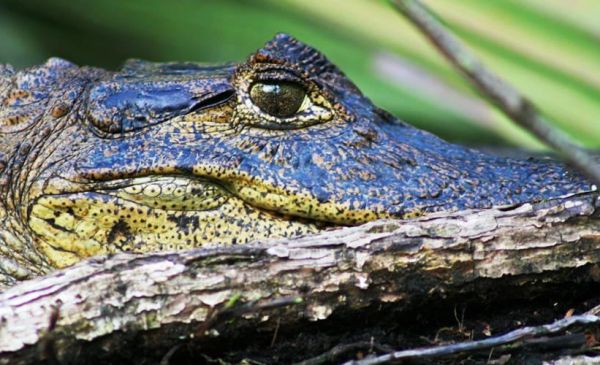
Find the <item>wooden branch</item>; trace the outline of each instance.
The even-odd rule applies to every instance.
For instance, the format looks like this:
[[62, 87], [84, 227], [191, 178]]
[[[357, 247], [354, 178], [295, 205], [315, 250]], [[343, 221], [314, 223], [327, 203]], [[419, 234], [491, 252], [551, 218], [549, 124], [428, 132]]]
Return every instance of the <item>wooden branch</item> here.
[[455, 37], [453, 33], [439, 21], [427, 7], [420, 0], [394, 0], [390, 2], [418, 28], [458, 70], [462, 72], [475, 87], [511, 119], [561, 154], [571, 163], [598, 185], [600, 185], [600, 166], [588, 152], [572, 140], [567, 134], [556, 128], [538, 111], [536, 106], [516, 89], [491, 71]]
[[[124, 351], [152, 354], [151, 350], [164, 353], [183, 341], [203, 342], [225, 340], [227, 334], [250, 328], [256, 331], [299, 326], [306, 321], [320, 322], [336, 311], [361, 310], [375, 304], [393, 303], [396, 311], [404, 310], [431, 297], [441, 298], [462, 293], [475, 293], [492, 298], [499, 285], [543, 287], [542, 281], [558, 284], [570, 280], [563, 272], [584, 267], [589, 282], [596, 280], [595, 266], [600, 262], [600, 220], [595, 219], [598, 194], [593, 193], [508, 208], [435, 215], [420, 219], [400, 221], [384, 220], [295, 239], [283, 239], [257, 244], [178, 252], [140, 255], [126, 254], [92, 259], [48, 276], [25, 282], [0, 294], [0, 363], [24, 364], [52, 358], [67, 362], [75, 356], [80, 360], [90, 356], [107, 360]], [[501, 295], [508, 297], [513, 294], [509, 291]]]
[[[566, 335], [567, 331], [577, 326], [585, 328], [596, 328], [600, 322], [600, 317], [588, 314], [561, 319], [551, 324], [538, 326], [521, 328], [503, 335], [477, 341], [471, 341], [439, 346], [393, 352], [379, 356], [356, 361], [349, 361], [343, 365], [377, 365], [388, 364], [402, 360], [418, 360], [422, 361], [428, 359], [435, 358], [439, 359], [446, 358], [459, 354], [463, 355], [468, 353], [499, 348], [510, 345], [514, 348], [523, 346], [533, 342], [541, 343], [553, 341], [547, 336], [553, 336], [559, 334]], [[580, 347], [585, 345], [586, 340], [583, 334], [576, 344]]]

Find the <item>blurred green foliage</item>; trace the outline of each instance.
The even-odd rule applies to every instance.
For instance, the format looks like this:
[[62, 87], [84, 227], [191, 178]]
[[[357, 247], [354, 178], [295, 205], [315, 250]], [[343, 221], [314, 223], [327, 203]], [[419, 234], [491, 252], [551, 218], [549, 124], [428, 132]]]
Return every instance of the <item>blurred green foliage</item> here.
[[[527, 147], [539, 147], [538, 143], [479, 98], [466, 83], [408, 22], [383, 1], [371, 0], [117, 0], [90, 1], [66, 0], [0, 0], [0, 61], [23, 67], [38, 63], [51, 56], [60, 56], [80, 64], [99, 66], [115, 69], [127, 58], [141, 58], [157, 61], [188, 60], [210, 62], [242, 60], [278, 32], [287, 32], [321, 50], [349, 76], [378, 105], [419, 127], [428, 129], [448, 139], [474, 144], [505, 143]], [[600, 2], [593, 0], [566, 1], [562, 0], [427, 0], [427, 4], [494, 70], [535, 101], [556, 124], [589, 147], [600, 147]]]

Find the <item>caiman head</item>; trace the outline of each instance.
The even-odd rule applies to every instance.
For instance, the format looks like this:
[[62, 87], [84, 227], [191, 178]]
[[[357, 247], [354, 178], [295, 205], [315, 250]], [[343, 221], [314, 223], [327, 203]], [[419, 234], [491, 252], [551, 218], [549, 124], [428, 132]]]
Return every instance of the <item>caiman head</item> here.
[[282, 33], [242, 64], [217, 64], [128, 62], [118, 73], [77, 66], [59, 59], [51, 59], [45, 65], [16, 73], [8, 67], [0, 68], [0, 98], [2, 102], [0, 116], [0, 201], [6, 230], [20, 230], [19, 238], [30, 239], [34, 246], [53, 266], [62, 267], [88, 256], [124, 250], [138, 252], [187, 248], [210, 244], [237, 244], [268, 237], [284, 237], [314, 232], [332, 225], [352, 225], [384, 217], [410, 217], [434, 211], [489, 207], [540, 199], [588, 189], [586, 180], [551, 161], [506, 160], [447, 143], [430, 134], [406, 125], [372, 104], [343, 73], [317, 51]]

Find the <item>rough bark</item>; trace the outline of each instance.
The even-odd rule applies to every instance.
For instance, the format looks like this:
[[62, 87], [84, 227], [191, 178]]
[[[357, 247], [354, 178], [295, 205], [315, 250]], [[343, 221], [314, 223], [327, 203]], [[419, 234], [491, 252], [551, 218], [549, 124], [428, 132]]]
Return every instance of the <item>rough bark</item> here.
[[385, 220], [293, 239], [275, 240], [249, 245], [141, 255], [124, 254], [93, 259], [47, 276], [22, 283], [0, 294], [0, 364], [25, 364], [43, 360], [65, 363], [130, 359], [134, 363], [165, 361], [184, 344], [200, 348], [216, 348], [233, 339], [250, 343], [254, 340], [249, 334], [268, 333], [275, 339], [277, 334], [311, 332], [332, 321], [388, 310], [396, 314], [435, 311], [439, 303], [450, 298], [476, 297], [485, 302], [518, 300], [524, 294], [532, 297], [559, 296], [558, 291], [569, 290], [593, 297], [588, 288], [600, 279], [600, 221], [596, 217], [599, 195], [592, 193], [514, 207], [436, 215], [410, 220]]

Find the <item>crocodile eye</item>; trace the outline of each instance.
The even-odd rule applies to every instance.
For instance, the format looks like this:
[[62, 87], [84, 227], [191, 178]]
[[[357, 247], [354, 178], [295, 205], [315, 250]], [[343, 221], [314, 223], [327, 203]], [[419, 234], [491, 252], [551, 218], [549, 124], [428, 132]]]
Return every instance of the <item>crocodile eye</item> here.
[[253, 103], [266, 113], [278, 118], [287, 118], [292, 116], [298, 112], [308, 98], [304, 87], [294, 82], [280, 81], [272, 81], [270, 82], [258, 82], [253, 85], [250, 90], [250, 97]]

